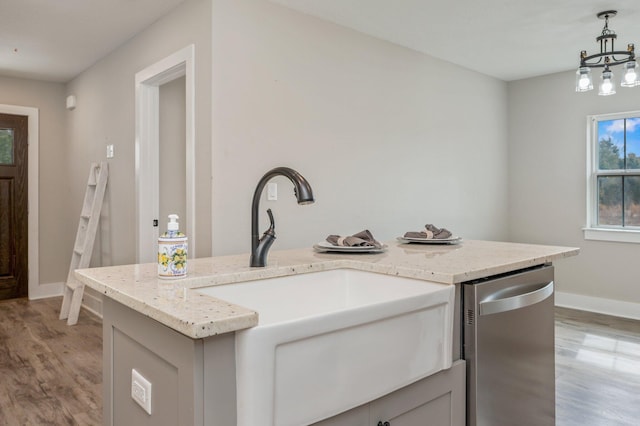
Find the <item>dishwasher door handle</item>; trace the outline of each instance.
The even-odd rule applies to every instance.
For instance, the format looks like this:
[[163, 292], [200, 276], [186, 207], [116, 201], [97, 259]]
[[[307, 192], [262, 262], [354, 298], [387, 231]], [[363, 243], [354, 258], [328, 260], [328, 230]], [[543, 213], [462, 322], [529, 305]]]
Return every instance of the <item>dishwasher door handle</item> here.
[[540, 288], [533, 291], [514, 296], [498, 299], [487, 300], [479, 303], [480, 315], [489, 315], [518, 309], [538, 303], [544, 300], [553, 294], [554, 288], [554, 282], [552, 281]]

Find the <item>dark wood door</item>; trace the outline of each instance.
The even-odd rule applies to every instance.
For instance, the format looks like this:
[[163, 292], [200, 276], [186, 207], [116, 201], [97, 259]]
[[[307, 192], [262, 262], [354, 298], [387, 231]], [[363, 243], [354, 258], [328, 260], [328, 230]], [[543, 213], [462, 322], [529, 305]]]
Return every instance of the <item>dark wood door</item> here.
[[27, 183], [27, 117], [7, 114], [0, 114], [0, 299], [6, 299], [26, 296], [28, 291], [28, 263], [27, 244], [28, 240]]

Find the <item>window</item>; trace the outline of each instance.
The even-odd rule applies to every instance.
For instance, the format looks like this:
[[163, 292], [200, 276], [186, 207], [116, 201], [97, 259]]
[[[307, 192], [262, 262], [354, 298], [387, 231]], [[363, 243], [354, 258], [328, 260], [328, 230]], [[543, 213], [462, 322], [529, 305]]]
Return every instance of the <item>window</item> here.
[[588, 163], [587, 226], [585, 230], [585, 238], [611, 241], [640, 242], [640, 111], [631, 113], [590, 116], [588, 122]]
[[0, 128], [0, 165], [13, 165], [13, 152], [14, 148], [13, 146], [14, 142], [13, 137], [13, 129], [8, 129]]

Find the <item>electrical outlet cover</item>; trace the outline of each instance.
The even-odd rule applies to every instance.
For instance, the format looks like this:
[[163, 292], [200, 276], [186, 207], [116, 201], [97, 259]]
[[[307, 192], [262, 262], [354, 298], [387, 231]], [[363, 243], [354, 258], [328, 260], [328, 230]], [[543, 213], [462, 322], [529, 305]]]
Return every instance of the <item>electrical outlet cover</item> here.
[[132, 368], [131, 391], [131, 396], [134, 401], [138, 404], [149, 414], [151, 414], [151, 396], [152, 384], [136, 370]]

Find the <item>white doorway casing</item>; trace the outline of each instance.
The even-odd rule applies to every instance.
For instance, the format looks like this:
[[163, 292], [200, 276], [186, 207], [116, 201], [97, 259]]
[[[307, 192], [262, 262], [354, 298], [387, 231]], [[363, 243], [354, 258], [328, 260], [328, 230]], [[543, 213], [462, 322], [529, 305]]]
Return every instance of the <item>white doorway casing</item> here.
[[181, 77], [185, 76], [185, 95], [186, 101], [185, 116], [186, 130], [185, 139], [186, 161], [185, 191], [186, 199], [186, 233], [189, 238], [189, 257], [195, 257], [196, 224], [195, 219], [195, 124], [194, 120], [195, 84], [194, 66], [195, 56], [194, 44], [182, 49], [137, 73], [135, 77], [136, 119], [135, 159], [137, 232], [136, 245], [136, 257], [137, 263], [157, 262], [157, 241], [160, 227], [152, 225], [154, 220], [159, 219], [159, 199], [160, 195], [159, 180], [159, 147], [160, 143], [159, 126], [159, 118], [160, 86]]
[[61, 283], [53, 283], [41, 286], [39, 282], [39, 163], [39, 149], [38, 145], [39, 139], [39, 112], [38, 108], [0, 104], [0, 113], [28, 116], [28, 213], [28, 299], [34, 299], [45, 298], [61, 294], [62, 287]]

